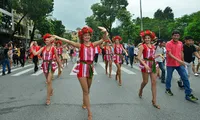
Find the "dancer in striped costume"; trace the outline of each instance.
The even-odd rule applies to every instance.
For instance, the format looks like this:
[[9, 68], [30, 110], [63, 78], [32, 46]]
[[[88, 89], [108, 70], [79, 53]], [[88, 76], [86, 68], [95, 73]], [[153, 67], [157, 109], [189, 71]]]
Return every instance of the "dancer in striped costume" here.
[[[143, 40], [143, 44], [139, 46], [139, 51], [137, 59], [140, 61], [140, 66], [142, 74], [143, 79], [143, 83], [142, 81], [141, 86], [139, 91], [139, 95], [140, 99], [142, 97], [143, 89], [146, 85], [148, 82], [148, 78], [150, 75], [151, 80], [152, 96], [152, 105], [157, 108], [160, 109], [160, 106], [156, 104], [156, 82], [158, 66], [156, 62], [155, 63], [155, 58], [156, 58], [161, 55], [159, 55], [155, 56], [155, 49], [154, 45], [151, 44], [152, 40], [154, 40], [156, 38], [155, 33], [152, 32], [148, 30], [140, 32], [140, 36], [141, 36]], [[143, 55], [143, 59], [141, 58]]]
[[[58, 40], [57, 42], [56, 40], [56, 44], [57, 54], [61, 62], [62, 60], [63, 62], [62, 52], [63, 54], [62, 41]], [[62, 68], [60, 67], [58, 67], [58, 76], [59, 78], [62, 72]]]
[[128, 54], [122, 45], [121, 43], [120, 45], [120, 41], [123, 39], [119, 36], [115, 36], [113, 39], [114, 43], [113, 45], [114, 49], [114, 54], [113, 59], [115, 63], [117, 68], [116, 75], [115, 79], [118, 80], [119, 80], [119, 86], [123, 85], [122, 84], [121, 75], [121, 67], [123, 59], [123, 51], [126, 55], [127, 57], [128, 55]]
[[40, 50], [36, 52], [33, 48], [33, 44], [34, 42], [31, 43], [31, 50], [34, 55], [40, 55], [42, 52], [43, 58], [42, 56], [43, 61], [42, 66], [43, 72], [46, 78], [47, 86], [47, 95], [46, 104], [49, 105], [50, 105], [50, 96], [54, 95], [53, 94], [52, 83], [52, 78], [53, 74], [57, 67], [57, 65], [55, 61], [53, 60], [55, 55], [57, 61], [59, 64], [59, 66], [61, 66], [61, 62], [58, 57], [56, 50], [56, 49], [52, 44], [55, 38], [51, 35], [49, 34], [45, 34], [43, 37], [44, 43], [45, 41], [46, 46], [42, 47]]
[[104, 40], [107, 40], [108, 38], [108, 34], [105, 28], [101, 27], [99, 27], [104, 33], [103, 39], [100, 40], [92, 43], [90, 40], [91, 40], [91, 38], [93, 31], [90, 27], [83, 27], [78, 33], [80, 41], [80, 43], [77, 43], [57, 36], [55, 36], [56, 38], [68, 43], [77, 48], [79, 48], [79, 57], [80, 61], [78, 66], [75, 68], [78, 68], [79, 69], [77, 75], [83, 91], [83, 108], [88, 110], [88, 120], [92, 120], [92, 113], [90, 107], [89, 93], [92, 82], [93, 75], [94, 69], [93, 61], [94, 61], [95, 50], [94, 48], [104, 42]]
[[110, 45], [111, 41], [110, 43], [110, 40], [106, 40], [105, 42], [105, 46], [103, 48], [105, 53], [104, 58], [105, 65], [106, 75], [108, 74], [107, 70], [108, 68], [108, 64], [109, 66], [109, 78], [111, 78], [112, 64], [112, 47]]

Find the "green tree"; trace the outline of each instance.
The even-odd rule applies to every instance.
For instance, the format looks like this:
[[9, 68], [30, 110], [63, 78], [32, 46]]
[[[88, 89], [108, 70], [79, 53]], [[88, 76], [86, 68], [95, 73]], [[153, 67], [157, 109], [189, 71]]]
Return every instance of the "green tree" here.
[[154, 18], [156, 19], [163, 20], [164, 16], [163, 17], [163, 13], [161, 9], [158, 9], [154, 14]]
[[62, 23], [62, 21], [58, 20], [52, 20], [51, 22], [53, 23], [54, 29], [54, 34], [58, 35], [59, 36], [63, 36], [63, 35], [65, 32], [65, 27]]
[[99, 30], [98, 27], [99, 26], [101, 26], [100, 22], [95, 20], [95, 18], [92, 14], [92, 16], [86, 18], [85, 22], [87, 23], [85, 24], [92, 28], [94, 32], [92, 37], [92, 41], [94, 41], [98, 40], [101, 36], [99, 35], [101, 35]]
[[93, 12], [93, 15], [96, 21], [99, 21], [101, 26], [105, 27], [110, 35], [111, 38], [112, 36], [112, 29], [113, 25], [112, 27], [114, 21], [116, 20], [118, 12], [122, 9], [127, 9], [125, 8], [129, 5], [128, 4], [127, 0], [101, 0], [101, 3], [99, 3], [93, 4], [91, 8]]
[[[23, 20], [25, 16], [26, 16], [32, 20], [34, 21], [34, 23], [38, 22], [38, 20], [39, 20], [45, 16], [46, 16], [53, 11], [53, 0], [12, 0], [12, 5], [13, 9], [15, 9], [17, 13], [19, 13], [23, 15], [19, 21], [18, 20], [17, 26], [12, 35], [12, 38], [17, 31], [20, 26], [21, 21]], [[36, 25], [34, 25], [31, 36], [31, 40], [33, 40], [34, 36], [35, 28], [36, 30]]]
[[41, 35], [44, 35], [46, 33], [54, 34], [54, 25], [51, 21], [51, 20], [46, 19], [48, 18], [44, 18], [40, 20], [36, 23], [35, 22], [36, 26], [36, 27], [39, 31]]
[[63, 37], [67, 39], [72, 40], [72, 35], [69, 33], [65, 33], [64, 32]]
[[163, 16], [165, 20], [174, 20], [174, 14], [172, 9], [170, 8], [172, 7], [166, 7], [163, 12]]

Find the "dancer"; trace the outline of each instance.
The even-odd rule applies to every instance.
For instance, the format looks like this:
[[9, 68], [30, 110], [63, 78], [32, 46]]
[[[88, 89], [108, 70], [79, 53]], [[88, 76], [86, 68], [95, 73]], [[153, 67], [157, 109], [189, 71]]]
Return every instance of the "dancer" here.
[[[162, 55], [159, 55], [155, 56], [155, 48], [151, 43], [155, 38], [156, 37], [154, 33], [149, 30], [148, 30], [140, 32], [140, 36], [141, 36], [143, 40], [143, 44], [139, 46], [139, 51], [137, 59], [139, 60], [140, 64], [140, 66], [142, 74], [143, 82], [142, 80], [141, 86], [139, 91], [139, 95], [140, 99], [142, 97], [143, 89], [146, 85], [148, 82], [148, 78], [150, 75], [151, 81], [152, 99], [152, 105], [157, 108], [160, 109], [160, 107], [156, 102], [156, 82], [158, 66], [155, 61], [155, 58]], [[143, 60], [142, 58], [143, 55]]]
[[62, 62], [64, 67], [65, 63], [67, 67], [68, 64], [67, 61], [69, 57], [68, 52], [67, 54], [68, 49], [67, 45], [63, 45], [63, 50], [62, 55], [63, 61]]
[[53, 94], [52, 82], [52, 78], [53, 74], [57, 67], [57, 66], [56, 62], [53, 61], [53, 57], [55, 54], [56, 59], [59, 64], [60, 68], [61, 66], [61, 62], [58, 57], [56, 49], [52, 44], [55, 38], [51, 35], [47, 33], [43, 37], [44, 43], [45, 41], [46, 46], [42, 47], [39, 51], [36, 52], [33, 48], [33, 44], [34, 44], [32, 41], [31, 46], [31, 50], [32, 52], [35, 56], [41, 54], [42, 52], [43, 58], [42, 56], [43, 60], [42, 67], [44, 75], [45, 75], [47, 84], [47, 94], [46, 105], [50, 105], [51, 101], [50, 103], [50, 96], [54, 95]]
[[117, 69], [115, 79], [118, 80], [119, 80], [119, 84], [117, 85], [121, 86], [122, 85], [121, 74], [121, 67], [123, 59], [123, 51], [126, 55], [127, 57], [128, 55], [128, 54], [122, 45], [121, 43], [120, 45], [120, 41], [123, 39], [119, 36], [115, 36], [113, 39], [114, 43], [113, 45], [114, 49], [114, 54], [113, 59], [116, 65]]
[[105, 43], [105, 47], [104, 45], [103, 51], [105, 52], [104, 56], [104, 60], [105, 64], [106, 75], [108, 75], [107, 68], [108, 70], [108, 64], [109, 66], [109, 78], [111, 78], [112, 64], [112, 49], [110, 45], [111, 41], [110, 43], [110, 40], [106, 40]]
[[[63, 50], [62, 45], [62, 41], [58, 40], [57, 42], [56, 40], [56, 44], [57, 54], [61, 62], [62, 61], [63, 63], [63, 57], [62, 56]], [[59, 78], [62, 72], [62, 68], [60, 67], [58, 67], [58, 76]]]
[[75, 67], [78, 68], [79, 68], [77, 75], [83, 91], [83, 108], [88, 110], [88, 120], [92, 120], [92, 113], [90, 108], [90, 104], [89, 95], [90, 89], [92, 82], [94, 66], [93, 64], [95, 52], [95, 47], [99, 45], [105, 41], [103, 40], [107, 40], [107, 34], [108, 34], [105, 28], [101, 27], [99, 27], [104, 33], [103, 39], [100, 40], [92, 43], [90, 40], [91, 40], [91, 38], [93, 31], [90, 27], [83, 27], [78, 33], [80, 41], [80, 43], [76, 43], [72, 41], [59, 37], [55, 35], [55, 39], [56, 38], [68, 43], [77, 48], [79, 48], [80, 52], [79, 56], [80, 60], [79, 67]]

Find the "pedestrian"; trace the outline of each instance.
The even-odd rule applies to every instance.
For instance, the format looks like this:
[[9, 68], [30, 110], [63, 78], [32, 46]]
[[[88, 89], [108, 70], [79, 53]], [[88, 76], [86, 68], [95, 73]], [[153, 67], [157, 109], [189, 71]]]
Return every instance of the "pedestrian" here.
[[51, 101], [50, 103], [50, 96], [54, 95], [53, 94], [52, 82], [52, 78], [53, 74], [57, 67], [56, 61], [55, 63], [54, 60], [54, 55], [57, 61], [59, 61], [59, 66], [62, 66], [61, 61], [60, 62], [57, 54], [56, 47], [52, 45], [53, 42], [55, 38], [51, 35], [47, 33], [43, 37], [43, 39], [46, 45], [44, 47], [40, 48], [40, 50], [36, 52], [33, 48], [33, 42], [32, 42], [30, 47], [31, 47], [32, 54], [33, 53], [36, 57], [36, 55], [40, 55], [42, 53], [43, 56], [42, 57], [43, 61], [42, 66], [43, 72], [46, 78], [47, 86], [47, 94], [46, 105], [50, 105]]
[[94, 59], [96, 65], [98, 61], [99, 52], [100, 54], [100, 49], [99, 45], [95, 47], [95, 54]]
[[[190, 36], [186, 36], [185, 39], [185, 45], [184, 43], [183, 47], [184, 61], [186, 66], [185, 67], [188, 77], [188, 79], [189, 79], [193, 71], [192, 72], [193, 60], [194, 60], [193, 56], [194, 54], [196, 58], [197, 57], [200, 63], [200, 57], [194, 45], [193, 44], [193, 38]], [[179, 82], [178, 80], [178, 85], [180, 88], [184, 88], [184, 86], [182, 82], [182, 80], [180, 80]]]
[[164, 57], [164, 48], [163, 50], [164, 46], [164, 41], [163, 40], [159, 40], [158, 42], [158, 46], [157, 44], [155, 54], [157, 55], [161, 55], [159, 56], [155, 59], [159, 66], [160, 70], [157, 70], [160, 71], [161, 70], [162, 71], [161, 76], [161, 78], [159, 74], [159, 76], [161, 80], [162, 83], [165, 83], [165, 69], [164, 62], [163, 62], [165, 58]]
[[92, 113], [90, 107], [90, 103], [89, 96], [90, 88], [92, 83], [94, 68], [93, 62], [94, 60], [95, 51], [95, 47], [99, 45], [105, 41], [103, 40], [107, 40], [107, 32], [105, 28], [100, 27], [100, 29], [104, 32], [104, 36], [103, 39], [100, 40], [92, 43], [90, 40], [93, 32], [92, 28], [88, 27], [84, 27], [78, 32], [79, 40], [80, 38], [80, 43], [77, 43], [57, 36], [54, 37], [68, 43], [69, 44], [73, 45], [74, 47], [79, 48], [79, 56], [80, 60], [79, 67], [75, 67], [78, 68], [79, 68], [77, 75], [78, 78], [82, 88], [83, 94], [83, 108], [88, 110], [88, 120], [92, 120]]
[[13, 52], [13, 58], [14, 66], [16, 66], [17, 65], [18, 67], [19, 61], [18, 51], [16, 45], [14, 45]]
[[11, 69], [10, 65], [9, 56], [8, 54], [9, 48], [8, 44], [5, 44], [4, 49], [3, 57], [2, 62], [2, 67], [3, 65], [2, 70], [2, 75], [7, 75], [5, 74], [6, 70], [6, 66], [8, 70], [7, 74], [10, 74], [11, 73]]
[[166, 45], [167, 55], [167, 59], [166, 63], [167, 69], [166, 88], [166, 94], [173, 96], [173, 94], [171, 90], [171, 83], [173, 72], [176, 69], [183, 82], [184, 87], [185, 91], [185, 99], [191, 101], [197, 101], [198, 99], [191, 93], [190, 82], [189, 82], [187, 73], [185, 69], [185, 65], [183, 55], [183, 46], [182, 42], [179, 41], [180, 36], [180, 32], [178, 31], [173, 31], [172, 34], [172, 40], [168, 41]]
[[106, 40], [105, 42], [105, 46], [103, 47], [103, 51], [105, 51], [104, 58], [105, 65], [106, 75], [108, 75], [108, 70], [107, 72], [108, 69], [108, 65], [109, 67], [109, 78], [111, 78], [112, 66], [112, 49], [110, 45], [111, 41], [110, 43], [110, 40]]
[[20, 59], [21, 67], [24, 67], [25, 63], [25, 51], [26, 53], [25, 47], [22, 43], [20, 46]]
[[133, 68], [134, 54], [134, 47], [135, 49], [134, 44], [129, 44], [127, 50], [128, 50], [128, 54], [130, 61], [131, 68]]
[[62, 62], [64, 67], [65, 63], [67, 67], [68, 64], [67, 59], [68, 61], [69, 57], [68, 52], [67, 54], [68, 49], [67, 45], [63, 45], [63, 50], [62, 55], [63, 61]]
[[[157, 103], [156, 98], [157, 95], [155, 94], [157, 93], [156, 86], [156, 82], [158, 66], [155, 60], [159, 55], [157, 57], [155, 54], [155, 46], [150, 43], [155, 39], [156, 36], [155, 33], [149, 30], [148, 30], [140, 32], [140, 36], [142, 37], [143, 43], [139, 46], [139, 50], [137, 59], [139, 60], [140, 64], [140, 66], [142, 74], [143, 82], [142, 80], [141, 86], [139, 90], [139, 96], [141, 99], [143, 91], [143, 90], [146, 85], [148, 82], [149, 75], [151, 80], [152, 99], [152, 104], [155, 108], [160, 109], [160, 107]], [[142, 58], [143, 55], [143, 60]]]
[[128, 55], [128, 54], [124, 48], [122, 44], [120, 44], [120, 41], [123, 39], [119, 36], [115, 36], [114, 38], [113, 36], [113, 40], [114, 44], [113, 43], [114, 53], [113, 60], [116, 65], [117, 69], [115, 79], [120, 82], [117, 84], [120, 86], [122, 85], [121, 72], [121, 66], [123, 63], [123, 51], [127, 57]]
[[[34, 64], [34, 72], [35, 74], [38, 70], [38, 56], [41, 56], [39, 55], [34, 55], [31, 50], [30, 48], [31, 57]], [[35, 40], [34, 42], [33, 40], [33, 44], [32, 49], [36, 52], [40, 50], [40, 48]]]

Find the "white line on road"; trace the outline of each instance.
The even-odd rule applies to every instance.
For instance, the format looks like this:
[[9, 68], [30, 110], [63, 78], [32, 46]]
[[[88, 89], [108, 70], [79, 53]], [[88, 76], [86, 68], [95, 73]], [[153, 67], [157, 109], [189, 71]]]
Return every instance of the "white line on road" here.
[[[33, 64], [30, 64], [23, 67], [20, 67], [15, 69], [11, 69], [11, 73], [12, 72], [23, 69], [30, 66], [33, 66]], [[1, 71], [1, 73], [2, 73], [2, 72]]]
[[[104, 71], [105, 69], [105, 63], [101, 62], [98, 63], [103, 67]], [[111, 73], [112, 75], [116, 75], [116, 72], [112, 70]], [[109, 69], [108, 68], [108, 70], [109, 70]]]
[[10, 76], [19, 76], [28, 72], [34, 69], [32, 68], [28, 68], [30, 69], [27, 69], [18, 73], [17, 73], [13, 75]]
[[[77, 73], [74, 73], [73, 70], [77, 65], [77, 63], [75, 63], [71, 71], [70, 75], [77, 75]], [[97, 75], [97, 73], [94, 67], [94, 75]]]
[[40, 70], [35, 73], [30, 76], [37, 76], [43, 73], [43, 70]]
[[137, 74], [123, 67], [121, 67], [121, 70], [129, 74]]

